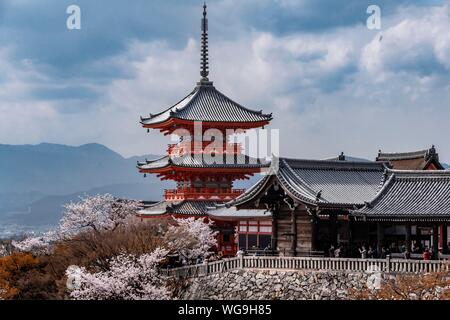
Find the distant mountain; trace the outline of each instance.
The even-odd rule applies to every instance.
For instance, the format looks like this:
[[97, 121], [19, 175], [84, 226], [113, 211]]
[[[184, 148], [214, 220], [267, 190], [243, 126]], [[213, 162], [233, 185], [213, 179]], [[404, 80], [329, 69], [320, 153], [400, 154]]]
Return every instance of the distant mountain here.
[[27, 206], [23, 207], [21, 211], [17, 211], [11, 216], [15, 223], [26, 225], [56, 225], [62, 216], [63, 205], [72, 202], [79, 201], [81, 197], [92, 195], [106, 194], [107, 193], [122, 198], [139, 200], [144, 199], [148, 199], [150, 195], [156, 200], [161, 199], [163, 192], [163, 187], [161, 183], [153, 183], [149, 184], [139, 183], [133, 184], [120, 184], [107, 186], [93, 189], [68, 195], [57, 195], [47, 196], [31, 203]]
[[450, 165], [445, 163], [442, 163], [443, 167], [446, 169], [450, 169]]
[[60, 219], [63, 204], [71, 201], [75, 201], [82, 195], [88, 195], [109, 193], [115, 196], [133, 199], [155, 201], [161, 198], [163, 189], [172, 184], [162, 182], [154, 176], [150, 175], [145, 179], [136, 169], [136, 161], [140, 159], [159, 157], [154, 155], [147, 155], [136, 157], [126, 158], [104, 146], [99, 144], [88, 144], [77, 147], [63, 145], [43, 143], [38, 145], [0, 145], [0, 234], [8, 233], [12, 226], [31, 226], [26, 230], [33, 230], [35, 226], [53, 225]]
[[107, 185], [126, 183], [135, 183], [142, 182], [142, 176], [136, 171], [136, 158], [126, 159], [117, 153], [100, 144], [88, 144], [77, 147], [45, 143], [37, 145], [0, 145], [0, 194], [22, 193], [37, 193], [51, 195], [64, 195]]

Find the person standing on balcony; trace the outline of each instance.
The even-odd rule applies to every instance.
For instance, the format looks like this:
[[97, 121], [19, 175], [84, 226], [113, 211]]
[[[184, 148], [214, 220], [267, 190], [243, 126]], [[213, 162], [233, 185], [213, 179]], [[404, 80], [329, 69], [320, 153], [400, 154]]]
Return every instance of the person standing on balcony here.
[[366, 259], [367, 257], [367, 251], [365, 245], [363, 245], [359, 250], [362, 259]]
[[428, 261], [431, 259], [431, 253], [429, 249], [427, 248], [429, 247], [426, 247], [423, 253], [423, 260]]

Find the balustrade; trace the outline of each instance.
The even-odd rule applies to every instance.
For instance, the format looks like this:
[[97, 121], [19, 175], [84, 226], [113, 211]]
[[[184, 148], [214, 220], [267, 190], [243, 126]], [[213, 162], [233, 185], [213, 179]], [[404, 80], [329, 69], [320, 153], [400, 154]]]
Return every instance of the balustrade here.
[[169, 190], [165, 190], [164, 197], [167, 200], [195, 200], [200, 198], [205, 199], [233, 199], [245, 192], [245, 189], [226, 189], [226, 190], [219, 188], [179, 188], [181, 189]]
[[252, 256], [245, 256], [196, 265], [177, 268], [160, 270], [163, 275], [179, 278], [204, 276], [210, 274], [222, 273], [228, 271], [240, 269], [267, 269], [271, 270], [276, 269], [324, 271], [386, 272], [405, 273], [450, 272], [450, 261], [444, 260], [419, 261], [415, 260], [391, 259], [371, 259], [337, 258], [299, 257]]

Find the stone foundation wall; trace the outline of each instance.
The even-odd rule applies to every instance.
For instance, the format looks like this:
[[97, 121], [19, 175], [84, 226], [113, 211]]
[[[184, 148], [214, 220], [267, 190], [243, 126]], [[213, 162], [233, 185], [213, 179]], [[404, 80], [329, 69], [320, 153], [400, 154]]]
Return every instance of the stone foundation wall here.
[[359, 272], [329, 272], [307, 271], [253, 270], [244, 269], [227, 272], [222, 274], [215, 274], [188, 280], [187, 287], [182, 294], [181, 298], [189, 300], [239, 300], [243, 299], [248, 300], [270, 300], [274, 299], [289, 300], [309, 300], [350, 299], [349, 289], [363, 289], [367, 288], [368, 278], [374, 274]]

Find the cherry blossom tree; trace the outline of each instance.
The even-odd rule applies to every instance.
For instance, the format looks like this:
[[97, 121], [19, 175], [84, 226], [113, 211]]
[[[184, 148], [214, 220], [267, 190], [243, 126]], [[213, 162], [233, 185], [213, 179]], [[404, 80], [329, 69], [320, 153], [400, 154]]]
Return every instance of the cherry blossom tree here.
[[54, 239], [55, 233], [49, 232], [40, 236], [34, 237], [28, 237], [21, 241], [12, 241], [11, 246], [16, 250], [23, 252], [27, 252], [31, 253], [35, 255], [44, 254], [48, 254], [50, 251], [50, 245]]
[[43, 234], [36, 237], [28, 237], [21, 241], [14, 241], [12, 244], [15, 249], [24, 252], [29, 252], [35, 254], [44, 254], [49, 253], [51, 244], [56, 241], [70, 238], [82, 232], [89, 231], [99, 232], [110, 230], [115, 230], [118, 226], [126, 224], [136, 213], [139, 206], [139, 202], [130, 200], [119, 200], [108, 194], [80, 198], [79, 202], [72, 202], [64, 206], [64, 214], [57, 229]]
[[83, 267], [72, 266], [67, 269], [66, 274], [68, 278], [68, 286], [71, 290], [70, 297], [77, 300], [164, 300], [170, 298], [170, 291], [167, 287], [165, 277], [159, 274], [157, 269], [159, 265], [165, 258], [169, 251], [161, 248], [157, 248], [151, 253], [142, 255], [138, 257], [131, 255], [122, 254], [111, 259], [109, 270], [95, 273], [90, 273]]
[[91, 230], [96, 232], [100, 232], [106, 230], [114, 230], [121, 225], [126, 224], [133, 215], [134, 217], [139, 207], [139, 202], [130, 200], [118, 200], [108, 193], [104, 195], [100, 195], [82, 198], [80, 202], [66, 204], [64, 207], [64, 215], [60, 223], [59, 230], [60, 234], [67, 236], [77, 234], [83, 231], [87, 231]]
[[176, 225], [170, 226], [165, 236], [169, 249], [179, 254], [188, 261], [199, 258], [204, 259], [211, 255], [210, 249], [217, 245], [217, 238], [216, 240], [217, 232], [212, 230], [213, 223], [210, 221], [206, 222], [202, 219], [196, 219], [192, 217], [190, 218], [180, 219], [176, 219]]
[[8, 251], [5, 245], [1, 244], [0, 245], [0, 257], [3, 257], [9, 255]]

